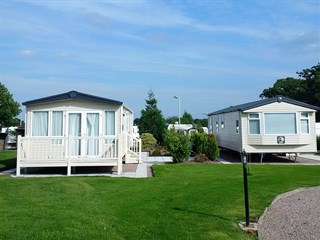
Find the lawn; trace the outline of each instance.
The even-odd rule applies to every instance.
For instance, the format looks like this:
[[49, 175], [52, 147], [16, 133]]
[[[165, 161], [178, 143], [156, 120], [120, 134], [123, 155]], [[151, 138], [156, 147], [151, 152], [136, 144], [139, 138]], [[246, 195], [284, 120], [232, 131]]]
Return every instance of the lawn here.
[[0, 151], [0, 172], [5, 170], [15, 168], [16, 166], [16, 157], [17, 151], [11, 150], [9, 151]]
[[[139, 179], [101, 177], [22, 178], [13, 178], [6, 176], [0, 177], [1, 194], [0, 199], [0, 214], [1, 218], [0, 239], [140, 239], [254, 239], [238, 229], [237, 222], [244, 219], [244, 209], [242, 167], [238, 165], [198, 164], [171, 164], [154, 166], [155, 178]], [[320, 166], [287, 166], [253, 165], [249, 179], [250, 208], [252, 220], [257, 220], [276, 195], [300, 187], [320, 185]]]

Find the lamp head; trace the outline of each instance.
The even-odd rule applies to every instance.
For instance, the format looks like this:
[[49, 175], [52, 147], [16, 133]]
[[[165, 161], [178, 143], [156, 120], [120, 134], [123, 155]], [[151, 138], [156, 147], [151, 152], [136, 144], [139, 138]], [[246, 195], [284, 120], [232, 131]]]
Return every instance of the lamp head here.
[[245, 150], [244, 149], [241, 153], [241, 160], [243, 164], [246, 164], [247, 162], [247, 154]]

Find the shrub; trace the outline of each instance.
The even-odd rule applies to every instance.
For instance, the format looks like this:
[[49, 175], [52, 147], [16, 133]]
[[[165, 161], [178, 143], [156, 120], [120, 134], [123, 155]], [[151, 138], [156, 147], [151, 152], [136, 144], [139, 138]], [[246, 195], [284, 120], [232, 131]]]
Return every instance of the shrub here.
[[162, 154], [161, 155], [161, 150], [157, 148], [158, 149], [156, 149], [152, 152], [152, 156], [161, 156]]
[[200, 163], [204, 162], [209, 161], [208, 157], [204, 154], [200, 153], [198, 154], [194, 157], [194, 162], [202, 162]]
[[211, 134], [208, 135], [208, 138], [206, 151], [205, 153], [207, 157], [211, 160], [215, 160], [219, 155], [220, 153], [217, 141], [215, 135]]
[[194, 133], [191, 137], [192, 146], [192, 150], [194, 154], [205, 154], [207, 145], [207, 140], [208, 138], [206, 134], [204, 133]]
[[207, 158], [211, 160], [215, 160], [219, 155], [219, 150], [217, 142], [215, 136], [211, 134], [201, 133], [197, 133], [193, 135], [192, 135], [191, 139], [193, 144], [193, 147], [192, 147], [194, 154], [205, 154]]
[[317, 137], [317, 150], [320, 151], [320, 135], [318, 136]]
[[165, 143], [167, 148], [172, 156], [173, 160], [173, 162], [178, 163], [182, 162], [185, 160], [189, 158], [191, 151], [190, 141], [190, 137], [181, 132], [176, 132], [173, 130], [171, 131], [167, 131], [165, 134]]
[[145, 133], [141, 134], [142, 149], [146, 150], [147, 149], [149, 150], [156, 146], [156, 140], [152, 134], [150, 133]]

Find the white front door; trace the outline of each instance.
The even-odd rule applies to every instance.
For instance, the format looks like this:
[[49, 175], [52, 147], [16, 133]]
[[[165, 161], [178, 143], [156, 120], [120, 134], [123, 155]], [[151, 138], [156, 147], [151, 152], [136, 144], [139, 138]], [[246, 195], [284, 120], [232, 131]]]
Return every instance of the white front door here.
[[68, 136], [70, 137], [69, 148], [69, 152], [72, 157], [96, 156], [99, 155], [99, 144], [100, 124], [99, 113], [93, 112], [69, 112], [68, 115]]

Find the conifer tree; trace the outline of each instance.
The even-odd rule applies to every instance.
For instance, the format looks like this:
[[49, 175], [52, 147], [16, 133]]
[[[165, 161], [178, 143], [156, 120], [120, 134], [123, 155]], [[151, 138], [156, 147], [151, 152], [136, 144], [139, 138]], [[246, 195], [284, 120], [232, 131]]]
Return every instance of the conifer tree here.
[[162, 144], [163, 142], [164, 133], [166, 129], [166, 126], [165, 121], [162, 115], [161, 110], [158, 109], [157, 105], [157, 101], [154, 93], [151, 89], [148, 93], [148, 99], [144, 100], [146, 101], [145, 109], [141, 110], [141, 115], [138, 126], [139, 128], [139, 132], [140, 134], [147, 133], [151, 133], [155, 138], [159, 144]]

